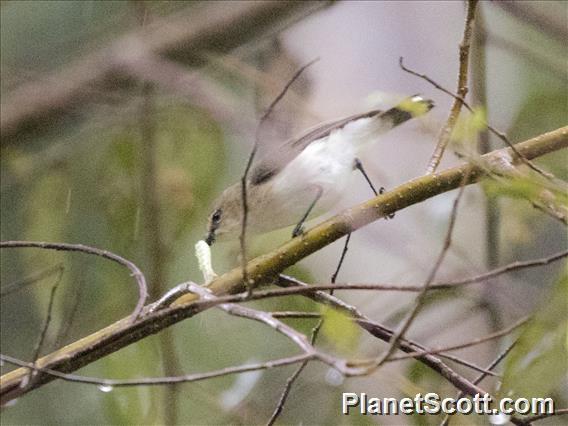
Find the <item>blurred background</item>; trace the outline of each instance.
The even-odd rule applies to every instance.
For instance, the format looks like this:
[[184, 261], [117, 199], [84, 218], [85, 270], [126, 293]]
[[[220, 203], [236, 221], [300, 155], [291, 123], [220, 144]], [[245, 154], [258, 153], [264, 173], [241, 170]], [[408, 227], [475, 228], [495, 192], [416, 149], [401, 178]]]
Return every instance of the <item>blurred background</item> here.
[[[362, 159], [374, 183], [388, 190], [424, 173], [440, 127], [446, 118], [452, 99], [399, 68], [399, 56], [410, 67], [454, 91], [466, 4], [460, 1], [271, 3], [251, 2], [1, 1], [1, 239], [82, 243], [115, 252], [139, 265], [150, 282], [152, 299], [185, 280], [202, 281], [192, 248], [203, 236], [211, 203], [224, 187], [239, 179], [252, 146], [259, 117], [297, 69], [318, 57], [277, 107], [263, 134], [262, 150], [267, 150], [311, 125], [371, 108], [388, 108], [404, 96], [419, 93], [436, 101], [434, 111], [387, 134]], [[470, 101], [484, 107], [489, 122], [518, 142], [565, 125], [568, 118], [567, 3], [559, 1], [480, 2], [471, 57]], [[55, 381], [10, 404], [2, 412], [3, 424], [262, 424], [267, 421], [294, 366], [169, 387], [116, 388], [109, 393], [92, 386]], [[2, 290], [22, 280], [32, 282], [1, 296], [1, 353], [31, 361], [48, 309], [49, 294], [57, 283], [51, 322], [41, 351], [43, 355], [128, 315], [136, 302], [137, 292], [127, 271], [107, 261], [83, 254], [26, 249], [1, 250]], [[433, 294], [408, 335], [429, 347], [457, 343], [504, 328], [526, 313], [551, 311], [558, 315], [505, 368], [506, 384], [515, 384], [514, 374], [523, 371], [523, 395], [554, 396], [558, 407], [567, 406], [566, 344], [551, 345], [566, 326], [567, 294], [562, 261], [543, 267], [505, 275], [481, 285]], [[131, 378], [192, 373], [290, 355], [297, 351], [286, 339], [265, 327], [211, 310], [82, 368], [78, 374], [109, 378]], [[510, 262], [548, 256], [566, 247], [566, 228], [522, 199], [486, 196], [480, 184], [466, 189], [460, 206], [452, 247], [438, 275], [439, 280], [467, 277]], [[426, 278], [443, 244], [455, 191], [398, 212], [393, 220], [378, 221], [355, 233], [337, 282], [421, 284]], [[442, 418], [415, 416], [380, 418], [339, 415], [341, 392], [362, 392], [381, 397], [412, 396], [419, 392], [455, 396], [455, 388], [415, 360], [387, 366], [369, 377], [344, 379], [320, 363], [310, 363], [296, 383], [279, 421], [283, 424], [439, 424]], [[412, 294], [341, 292], [336, 293], [376, 320], [394, 328], [414, 301]], [[344, 246], [341, 240], [302, 261], [288, 272], [311, 282], [328, 283]], [[386, 345], [361, 333], [351, 338], [349, 348], [338, 348], [330, 334], [319, 341], [328, 350], [359, 357], [376, 356]], [[455, 353], [485, 367], [511, 340], [503, 339]], [[237, 265], [238, 245], [229, 243], [213, 246], [213, 263], [218, 273]], [[370, 190], [360, 176], [354, 174], [351, 189], [334, 209], [334, 213], [370, 198]], [[268, 310], [319, 310], [318, 306], [299, 296], [253, 304]], [[260, 255], [288, 239], [290, 229], [256, 238], [250, 252]], [[567, 152], [557, 152], [537, 162], [560, 177], [566, 178]], [[503, 147], [502, 142], [482, 132], [469, 142], [484, 151]], [[453, 420], [458, 424], [485, 424], [502, 420], [467, 416]], [[439, 169], [461, 163], [450, 148]], [[315, 323], [314, 319], [288, 321], [307, 333]], [[500, 383], [489, 379], [482, 386], [497, 393]], [[455, 369], [470, 379], [478, 373], [457, 365]], [[530, 373], [536, 358], [539, 373]], [[14, 368], [3, 364], [2, 374]], [[565, 422], [560, 416], [548, 424]]]

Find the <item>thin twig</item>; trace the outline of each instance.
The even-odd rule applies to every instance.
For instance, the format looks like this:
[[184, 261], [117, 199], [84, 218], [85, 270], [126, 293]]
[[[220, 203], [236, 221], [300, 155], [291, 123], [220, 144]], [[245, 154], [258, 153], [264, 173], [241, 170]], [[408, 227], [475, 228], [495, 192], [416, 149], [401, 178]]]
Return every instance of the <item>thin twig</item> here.
[[246, 266], [248, 261], [247, 253], [246, 240], [247, 225], [249, 209], [247, 197], [247, 185], [248, 175], [260, 143], [260, 135], [263, 125], [270, 115], [276, 106], [284, 96], [293, 83], [299, 78], [303, 71], [314, 63], [320, 59], [316, 58], [298, 69], [281, 91], [264, 112], [259, 121], [256, 131], [254, 144], [248, 158], [244, 173], [241, 178], [241, 190], [242, 212], [241, 232], [239, 237], [241, 254], [241, 259], [242, 275], [243, 281], [250, 293], [253, 287], [249, 282], [247, 270]]
[[[362, 328], [373, 336], [387, 342], [392, 338], [394, 331], [382, 325], [371, 320], [362, 313], [354, 306], [348, 304], [336, 297], [322, 291], [319, 291], [305, 296], [315, 301], [332, 307], [355, 319]], [[474, 395], [479, 392], [483, 393], [485, 392], [469, 382], [450, 368], [434, 355], [427, 354], [417, 357], [418, 360], [434, 370], [451, 383], [458, 389], [463, 390], [469, 395]], [[403, 339], [400, 342], [400, 349], [405, 352], [414, 352], [420, 350], [427, 350], [427, 348], [411, 340]], [[456, 357], [449, 358], [456, 362], [483, 372], [487, 372], [483, 369], [472, 365]], [[293, 284], [294, 279], [289, 280], [288, 278], [278, 282], [279, 285], [288, 286]], [[301, 285], [299, 281], [294, 285]]]
[[267, 426], [272, 426], [280, 415], [282, 411], [291, 389], [294, 383], [300, 375], [307, 365], [309, 360], [305, 359], [287, 380], [284, 388], [281, 394], [277, 404], [270, 418], [267, 422]]
[[[315, 354], [314, 358], [323, 362], [336, 369], [343, 374], [354, 375], [360, 374], [362, 370], [351, 368], [345, 362], [325, 353], [318, 351], [313, 345], [313, 337], [310, 343], [305, 336], [293, 328], [275, 318], [268, 312], [248, 308], [237, 304], [226, 303], [217, 306], [222, 310], [234, 316], [251, 319], [265, 324], [287, 337], [306, 353]], [[217, 297], [211, 294], [207, 288], [193, 284], [189, 284], [188, 289], [206, 300], [215, 300]]]
[[[267, 426], [272, 426], [280, 415], [282, 411], [290, 393], [292, 387], [295, 382], [308, 364], [310, 360], [306, 358], [306, 360], [302, 362], [289, 378], [287, 380], [284, 388], [281, 394], [277, 404], [270, 418], [267, 422]], [[323, 318], [320, 317], [318, 323], [313, 327], [311, 333], [310, 344], [313, 346], [315, 343], [320, 330], [323, 323]]]
[[525, 261], [517, 261], [492, 270], [482, 274], [475, 276], [463, 279], [452, 281], [445, 283], [436, 283], [432, 285], [432, 288], [446, 288], [455, 287], [467, 284], [471, 284], [485, 281], [491, 278], [510, 272], [538, 266], [544, 266], [568, 256], [568, 250], [564, 250], [548, 257]]
[[423, 301], [451, 245], [453, 232], [457, 216], [458, 206], [465, 189], [465, 184], [469, 177], [466, 173], [462, 178], [462, 182], [458, 194], [454, 200], [450, 216], [448, 227], [442, 248], [428, 277], [417, 296], [413, 309], [406, 318], [402, 325], [389, 342], [389, 347], [377, 361], [377, 368], [381, 366], [395, 351], [398, 345], [398, 341], [403, 337], [408, 330], [422, 308]]
[[[469, 55], [475, 17], [475, 12], [478, 0], [468, 0], [467, 7], [467, 12], [462, 40], [459, 46], [459, 64], [457, 92], [464, 99], [468, 92], [467, 82], [468, 78]], [[429, 162], [426, 173], [429, 174], [435, 172], [440, 162], [446, 148], [450, 140], [452, 132], [457, 122], [460, 112], [462, 104], [461, 100], [455, 99], [446, 122], [439, 133], [438, 142]]]
[[[267, 426], [272, 426], [281, 413], [294, 383], [308, 364], [308, 359], [300, 365], [288, 379], [279, 399], [276, 407], [267, 423]], [[348, 233], [338, 262], [336, 269], [332, 275], [331, 280], [332, 285], [335, 284], [338, 275], [340, 271], [346, 256], [351, 236], [351, 233]], [[323, 325], [324, 319], [322, 316], [312, 330], [311, 337], [311, 344], [314, 345], [320, 330]], [[334, 289], [330, 289], [330, 295], [333, 296]]]
[[[352, 234], [350, 233], [348, 234], [347, 234], [345, 242], [336, 269], [331, 278], [331, 282], [334, 286], [336, 283], [337, 277], [340, 271], [345, 259], [348, 250], [350, 239]], [[330, 294], [333, 295], [333, 289], [331, 289]]]
[[265, 362], [224, 368], [205, 373], [200, 373], [169, 377], [130, 379], [126, 380], [118, 379], [102, 379], [66, 373], [46, 368], [36, 366], [32, 363], [29, 363], [4, 354], [0, 354], [0, 360], [15, 365], [30, 369], [56, 377], [66, 381], [108, 387], [122, 387], [156, 385], [167, 385], [199, 381], [228, 375], [266, 369], [294, 364], [316, 356], [315, 355], [303, 353], [303, 354], [293, 356]]
[[[281, 297], [297, 295], [303, 295], [311, 297], [315, 294], [324, 291], [347, 290], [370, 291], [386, 291], [419, 292], [423, 290], [423, 285], [415, 285], [411, 286], [401, 285], [352, 283], [328, 284], [308, 284], [288, 275], [279, 274], [279, 284], [285, 288], [261, 290], [255, 291], [253, 295], [249, 297], [243, 293], [232, 295], [218, 296], [214, 301], [208, 300], [194, 301], [191, 306], [198, 308], [202, 305], [208, 308], [224, 303], [237, 303], [249, 300], [259, 300], [276, 297]], [[564, 258], [568, 256], [568, 249], [545, 258], [523, 261], [517, 261], [488, 272], [468, 278], [453, 281], [430, 284], [429, 291], [449, 289], [471, 284], [479, 283], [503, 274], [533, 267], [544, 266]], [[169, 297], [163, 298], [163, 303], [153, 309], [157, 311], [168, 306], [183, 293], [190, 293], [189, 288], [181, 291], [178, 285]]]
[[561, 409], [557, 409], [556, 411], [555, 409], [553, 413], [544, 413], [519, 419], [520, 423], [518, 423], [522, 426], [529, 426], [532, 422], [540, 420], [554, 416], [568, 415], [568, 408], [565, 408]]
[[[72, 296], [71, 306], [66, 313], [63, 314], [63, 320], [58, 331], [54, 346], [57, 347], [61, 346], [68, 336], [72, 327], [75, 323], [75, 318], [78, 311], [79, 304], [81, 299], [82, 289], [82, 285], [81, 281], [74, 285], [74, 290]], [[64, 305], [67, 306], [67, 301]]]
[[[365, 316], [358, 310], [354, 306], [347, 304], [338, 298], [322, 291], [318, 291], [313, 293], [304, 295], [307, 297], [319, 303], [330, 306], [343, 312], [349, 317], [354, 319], [363, 329], [384, 341], [388, 342], [394, 333], [392, 330], [382, 325], [371, 320]], [[477, 371], [493, 375], [493, 373], [489, 372], [482, 368], [460, 358], [452, 355], [444, 354], [440, 354], [440, 356]], [[427, 348], [414, 341], [403, 339], [401, 345], [401, 351], [410, 352], [420, 350], [426, 350]], [[302, 285], [309, 287], [310, 285], [298, 281], [294, 284], [292, 279], [281, 274], [278, 284], [285, 287], [291, 285]], [[382, 333], [375, 334], [378, 329]]]
[[297, 319], [316, 318], [320, 318], [322, 314], [319, 312], [313, 312], [291, 311], [274, 311], [269, 313], [275, 318], [284, 319]]
[[[492, 133], [504, 142], [523, 163], [539, 174], [550, 180], [558, 181], [558, 178], [540, 168], [524, 156], [509, 139], [505, 133], [498, 130], [492, 126], [484, 119], [483, 123], [487, 128]], [[453, 93], [426, 75], [414, 71], [403, 64], [403, 57], [399, 57], [399, 66], [406, 72], [423, 79], [428, 82], [437, 89], [450, 96], [456, 101], [460, 102], [470, 113], [474, 113], [473, 109], [465, 99], [465, 97], [458, 94]]]
[[[503, 351], [488, 365], [487, 370], [493, 370], [510, 352], [515, 346], [519, 339], [516, 339]], [[487, 377], [487, 373], [482, 373], [472, 382], [476, 385], [480, 383], [483, 379]], [[450, 416], [451, 415], [447, 414], [440, 425], [441, 426], [448, 426], [450, 421]], [[461, 398], [466, 395], [461, 391], [459, 391], [454, 399], [457, 400]]]
[[[225, 303], [217, 306], [217, 307], [231, 315], [239, 317], [251, 319], [268, 325], [280, 333], [286, 336], [303, 350], [304, 352], [309, 353], [315, 352], [304, 335], [298, 332], [291, 327], [276, 319], [268, 312], [256, 310], [235, 304]], [[207, 292], [206, 288], [195, 285], [193, 285], [191, 289], [192, 292], [198, 292], [199, 295], [206, 300], [215, 300], [216, 297]]]
[[[49, 297], [47, 310], [45, 319], [39, 336], [35, 346], [33, 357], [34, 366], [37, 361], [39, 357], [44, 344], [48, 329], [51, 322], [53, 308], [55, 300], [55, 296], [63, 275], [63, 270], [64, 269], [60, 268], [56, 279], [51, 289]], [[35, 372], [31, 369], [28, 378], [30, 382]]]
[[[322, 284], [308, 284], [288, 275], [280, 274], [279, 280], [288, 284], [286, 288], [261, 290], [254, 293], [250, 300], [259, 300], [274, 297], [281, 297], [295, 295], [305, 295], [322, 291], [333, 290], [386, 291], [419, 292], [423, 289], [423, 285], [401, 285], [356, 283]], [[568, 249], [554, 254], [548, 257], [524, 261], [516, 261], [493, 270], [467, 278], [451, 281], [434, 283], [430, 285], [429, 290], [437, 290], [448, 289], [483, 282], [487, 280], [507, 273], [534, 267], [544, 266], [564, 258], [568, 256]], [[243, 302], [247, 300], [243, 293], [234, 295], [220, 296], [216, 298], [214, 304]], [[165, 299], [163, 305], [158, 310], [170, 305], [181, 294], [177, 291]], [[193, 306], [197, 306], [202, 303], [211, 306], [212, 301], [193, 302]]]
[[[255, 292], [255, 298], [262, 298], [284, 295], [302, 294], [324, 290], [368, 290], [391, 291], [418, 292], [422, 290], [424, 286], [411, 286], [380, 284], [363, 284], [351, 283], [329, 284], [311, 284], [307, 286], [300, 286], [301, 281], [285, 275], [281, 275], [282, 279], [288, 280], [293, 284], [299, 285], [298, 286], [285, 289], [272, 289]], [[451, 281], [434, 283], [430, 285], [429, 290], [435, 290], [448, 289], [486, 281], [491, 278], [511, 272], [534, 267], [547, 265], [568, 256], [568, 250], [553, 254], [549, 257], [525, 261], [517, 261], [487, 272], [467, 278]]]
[[409, 353], [389, 358], [387, 362], [403, 360], [411, 358], [428, 353], [429, 354], [438, 354], [444, 352], [452, 351], [469, 347], [478, 345], [507, 335], [528, 322], [531, 316], [526, 316], [521, 319], [510, 326], [504, 329], [470, 341], [465, 343], [453, 345], [441, 348], [431, 349], [424, 351], [417, 351], [413, 353]]
[[56, 273], [58, 273], [64, 269], [63, 264], [57, 264], [40, 270], [33, 273], [28, 276], [10, 283], [2, 287], [0, 293], [0, 297], [3, 297], [14, 292], [19, 291], [26, 287], [30, 285], [38, 282]]
[[131, 315], [131, 321], [134, 322], [138, 319], [148, 296], [146, 281], [144, 275], [134, 263], [120, 256], [108, 251], [80, 244], [58, 243], [52, 243], [32, 241], [0, 241], [0, 248], [36, 248], [63, 251], [73, 251], [96, 255], [115, 262], [129, 269], [132, 275], [135, 279], [138, 286], [139, 296], [138, 301], [134, 310]]
[[[367, 331], [369, 331], [368, 327], [376, 328], [379, 327], [384, 331], [383, 337], [377, 336], [388, 342], [393, 333], [391, 330], [377, 323], [371, 321], [367, 318], [353, 306], [345, 303], [339, 299], [322, 291], [315, 291], [317, 292], [303, 294], [307, 297], [317, 302], [325, 305], [329, 305], [345, 313], [348, 317], [352, 318]], [[277, 284], [286, 288], [297, 287], [311, 288], [313, 286], [283, 274], [280, 274]], [[440, 354], [440, 356], [477, 371], [486, 373], [490, 375], [494, 374], [479, 366], [455, 356], [447, 354]], [[416, 349], [427, 350], [424, 346], [409, 340], [408, 342], [413, 345]]]

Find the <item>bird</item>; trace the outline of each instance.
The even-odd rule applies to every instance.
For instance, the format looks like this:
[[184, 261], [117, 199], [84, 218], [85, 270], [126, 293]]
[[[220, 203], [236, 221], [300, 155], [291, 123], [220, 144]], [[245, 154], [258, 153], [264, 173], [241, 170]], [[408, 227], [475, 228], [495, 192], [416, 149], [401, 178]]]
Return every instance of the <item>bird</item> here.
[[[406, 99], [387, 111], [373, 110], [326, 122], [309, 129], [298, 137], [290, 139], [258, 159], [246, 177], [247, 233], [259, 234], [294, 225], [292, 237], [299, 237], [303, 232], [303, 224], [308, 218], [328, 211], [348, 189], [350, 175], [355, 170], [361, 171], [374, 189], [363, 167], [360, 157], [364, 149], [378, 140], [379, 136], [415, 117], [425, 114], [434, 107], [434, 101], [415, 95]], [[208, 219], [205, 241], [210, 247], [215, 241], [237, 239], [241, 233], [243, 217], [242, 182], [237, 182], [224, 190], [214, 203]]]

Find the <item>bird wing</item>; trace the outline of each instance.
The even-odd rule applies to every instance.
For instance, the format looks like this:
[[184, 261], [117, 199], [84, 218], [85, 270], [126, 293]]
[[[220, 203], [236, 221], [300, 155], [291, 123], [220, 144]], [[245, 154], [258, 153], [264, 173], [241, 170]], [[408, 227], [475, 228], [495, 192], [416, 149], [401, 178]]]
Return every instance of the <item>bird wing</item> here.
[[377, 116], [383, 112], [379, 110], [373, 110], [367, 112], [353, 115], [320, 124], [304, 132], [301, 136], [289, 140], [274, 150], [263, 156], [256, 164], [251, 171], [249, 179], [251, 185], [259, 185], [267, 182], [275, 176], [291, 161], [296, 157], [309, 145], [315, 141], [329, 136], [332, 131], [343, 128], [347, 124], [355, 120]]

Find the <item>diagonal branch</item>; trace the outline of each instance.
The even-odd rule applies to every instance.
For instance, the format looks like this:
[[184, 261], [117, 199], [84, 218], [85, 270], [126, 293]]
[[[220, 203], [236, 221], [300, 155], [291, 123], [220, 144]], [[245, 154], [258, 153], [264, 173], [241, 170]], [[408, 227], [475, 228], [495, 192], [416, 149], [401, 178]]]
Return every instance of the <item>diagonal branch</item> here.
[[[480, 164], [465, 164], [434, 174], [422, 176], [339, 214], [309, 230], [300, 238], [295, 238], [273, 251], [251, 260], [246, 268], [257, 286], [269, 285], [281, 271], [351, 232], [392, 213], [459, 187], [465, 174], [469, 175], [468, 185], [478, 182], [487, 172]], [[37, 363], [38, 367], [70, 372], [101, 358], [141, 339], [206, 309], [206, 303], [192, 305], [198, 298], [194, 295], [185, 295], [176, 300], [172, 307], [143, 316], [133, 324], [126, 318], [67, 346], [39, 359]], [[528, 160], [568, 147], [568, 126], [566, 126], [515, 145]], [[20, 389], [19, 385], [28, 370], [21, 367], [0, 377], [0, 400], [4, 402], [17, 397], [54, 379], [50, 376], [39, 374], [33, 388]], [[219, 277], [210, 284], [209, 289], [216, 295], [242, 292], [245, 288], [242, 279], [242, 271], [239, 267]], [[483, 162], [491, 163], [504, 156], [512, 156], [511, 149], [500, 149], [480, 157]], [[518, 163], [518, 159], [513, 158], [513, 162]]]
[[381, 366], [393, 354], [397, 348], [399, 341], [409, 329], [421, 310], [428, 291], [449, 250], [452, 240], [452, 236], [457, 216], [458, 207], [465, 188], [465, 183], [469, 177], [466, 173], [459, 188], [459, 192], [453, 203], [448, 227], [442, 248], [427, 279], [420, 290], [411, 311], [405, 319], [402, 325], [399, 329], [393, 336], [389, 343], [389, 347], [380, 357], [377, 362], [377, 368]]
[[[521, 153], [517, 151], [515, 146], [509, 139], [505, 133], [501, 132], [484, 120], [484, 124], [488, 130], [504, 142], [523, 163], [539, 174], [550, 180], [564, 183], [549, 173], [543, 170], [528, 159], [524, 157]], [[473, 114], [474, 110], [465, 99], [463, 96], [455, 94], [442, 86], [431, 78], [424, 74], [419, 73], [405, 66], [403, 62], [403, 57], [399, 57], [399, 65], [402, 70], [410, 74], [420, 78], [426, 81], [439, 90], [453, 98], [455, 102], [460, 102], [469, 112]]]
[[[316, 292], [306, 293], [305, 296], [319, 303], [330, 306], [339, 310], [355, 320], [361, 327], [383, 341], [388, 342], [395, 332], [382, 325], [371, 320], [365, 316], [355, 307], [344, 302], [338, 298], [322, 291], [314, 291]], [[277, 284], [282, 287], [288, 288], [288, 286], [299, 287], [310, 287], [312, 286], [282, 274], [280, 274]], [[405, 352], [422, 351], [426, 351], [425, 347], [411, 340], [403, 339], [402, 338], [399, 349]], [[492, 375], [494, 374], [469, 362], [463, 360], [455, 356], [446, 354], [441, 354], [440, 356], [478, 371]], [[377, 334], [371, 332], [372, 329], [381, 331]], [[439, 371], [431, 365], [428, 366], [441, 373], [442, 367]], [[254, 292], [256, 297], [260, 292]], [[416, 358], [423, 362], [425, 359]], [[455, 387], [462, 389], [459, 385]]]
[[3, 297], [12, 293], [20, 290], [28, 286], [36, 283], [52, 275], [61, 273], [65, 270], [62, 264], [56, 264], [56, 265], [42, 269], [27, 276], [23, 278], [3, 286], [0, 291], [0, 296]]
[[[278, 401], [278, 402], [272, 414], [267, 423], [267, 426], [272, 426], [280, 415], [284, 407], [293, 385], [307, 365], [310, 360], [306, 360], [296, 369], [288, 379]], [[342, 251], [335, 271], [332, 275], [331, 280], [332, 285], [335, 283], [344, 261], [348, 250], [351, 234], [348, 234], [345, 241], [344, 246]], [[323, 324], [324, 320], [323, 316], [320, 315], [319, 320], [312, 330], [311, 335], [311, 344], [314, 345], [316, 341]], [[330, 295], [332, 296], [334, 290], [330, 288]], [[283, 277], [280, 274], [280, 279]]]
[[529, 321], [530, 315], [522, 318], [510, 326], [504, 329], [476, 339], [472, 340], [468, 342], [430, 350], [407, 353], [406, 354], [394, 357], [388, 359], [387, 362], [403, 360], [416, 357], [416, 356], [427, 353], [430, 354], [438, 354], [444, 352], [452, 351], [465, 348], [476, 345], [505, 336], [509, 334]]
[[[516, 345], [518, 339], [511, 344], [495, 358], [487, 368], [489, 370], [493, 370], [510, 352]], [[488, 375], [485, 373], [481, 374], [472, 382], [477, 385]], [[446, 414], [440, 426], [448, 426], [450, 421], [450, 415]], [[461, 391], [456, 395], [455, 400], [457, 400], [466, 395]]]
[[[315, 301], [332, 307], [339, 310], [355, 320], [363, 329], [373, 336], [387, 343], [394, 336], [394, 331], [378, 323], [373, 321], [362, 313], [354, 306], [348, 304], [336, 297], [322, 291], [318, 291], [306, 296]], [[428, 353], [422, 353], [416, 357], [421, 362], [430, 368], [437, 372], [451, 383], [458, 389], [472, 396], [479, 392], [484, 393], [484, 391], [474, 385], [466, 379], [455, 372], [437, 357]], [[409, 339], [404, 338], [399, 341], [399, 349], [407, 353], [428, 350], [425, 347]], [[284, 277], [284, 280], [278, 283], [284, 286], [291, 285], [288, 281], [288, 277]], [[452, 357], [451, 359], [458, 362], [458, 359]]]

